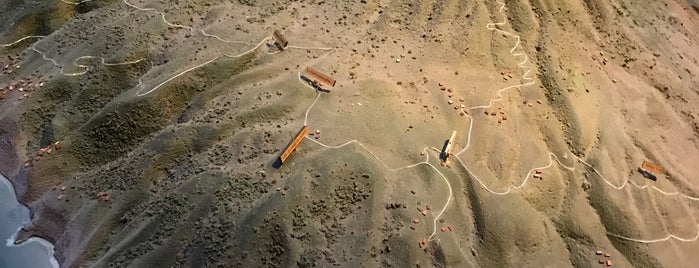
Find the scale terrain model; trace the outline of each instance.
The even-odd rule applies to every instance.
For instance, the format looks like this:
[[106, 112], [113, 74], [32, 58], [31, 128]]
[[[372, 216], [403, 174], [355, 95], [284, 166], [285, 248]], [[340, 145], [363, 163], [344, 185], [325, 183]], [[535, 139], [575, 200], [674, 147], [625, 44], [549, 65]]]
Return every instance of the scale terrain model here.
[[0, 173], [10, 179], [20, 201], [32, 210], [32, 220], [19, 231], [16, 243], [41, 236], [55, 245], [55, 256], [61, 267], [672, 267], [694, 267], [699, 261], [699, 108], [699, 3], [695, 0], [581, 0], [559, 1], [521, 0], [338, 1], [206, 0], [160, 1], [143, 0], [19, 1], [0, 0]]

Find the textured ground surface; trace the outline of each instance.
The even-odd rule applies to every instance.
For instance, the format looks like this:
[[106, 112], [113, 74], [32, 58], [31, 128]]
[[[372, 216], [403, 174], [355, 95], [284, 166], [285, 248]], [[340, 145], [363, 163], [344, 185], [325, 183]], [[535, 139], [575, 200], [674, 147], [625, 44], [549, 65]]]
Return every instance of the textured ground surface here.
[[[39, 235], [56, 243], [56, 257], [63, 267], [227, 267], [232, 266], [367, 267], [596, 267], [600, 258], [594, 251], [609, 252], [616, 267], [688, 267], [699, 262], [699, 198], [699, 104], [699, 3], [693, 0], [632, 1], [625, 0], [419, 1], [193, 1], [92, 1], [76, 4], [59, 1], [0, 1], [0, 69], [0, 171], [11, 179], [22, 202], [32, 207], [33, 218], [20, 237]], [[338, 79], [330, 93], [319, 93], [300, 81], [298, 75], [308, 65]], [[321, 134], [307, 137], [283, 167], [273, 167], [280, 151], [304, 123]], [[450, 166], [440, 165], [438, 151], [454, 129], [457, 133]], [[667, 169], [652, 182], [635, 171], [645, 159]], [[272, 30], [282, 29], [291, 46], [282, 52], [270, 45]], [[62, 149], [38, 154], [42, 148], [51, 148], [59, 140]], [[109, 192], [110, 202], [98, 201], [98, 192]], [[543, 170], [542, 179], [532, 177], [536, 169]]]

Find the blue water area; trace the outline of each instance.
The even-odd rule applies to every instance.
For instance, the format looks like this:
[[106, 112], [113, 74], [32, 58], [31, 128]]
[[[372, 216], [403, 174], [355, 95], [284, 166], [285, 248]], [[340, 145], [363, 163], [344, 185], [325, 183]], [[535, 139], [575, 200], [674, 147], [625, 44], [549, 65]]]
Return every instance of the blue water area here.
[[13, 188], [6, 178], [0, 175], [0, 268], [48, 268], [59, 267], [53, 255], [53, 245], [42, 239], [33, 238], [26, 242], [19, 245], [14, 245], [15, 237], [19, 229], [30, 220], [30, 213], [28, 209], [17, 201]]

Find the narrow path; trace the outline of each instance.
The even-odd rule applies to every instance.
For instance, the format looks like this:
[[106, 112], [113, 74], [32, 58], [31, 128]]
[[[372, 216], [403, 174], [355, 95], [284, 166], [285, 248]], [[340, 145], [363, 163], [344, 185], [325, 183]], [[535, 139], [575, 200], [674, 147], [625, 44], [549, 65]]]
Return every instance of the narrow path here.
[[83, 71], [71, 73], [64, 72], [65, 67], [61, 65], [54, 59], [47, 57], [45, 53], [37, 49], [36, 46], [40, 40], [31, 45], [32, 50], [41, 55], [44, 60], [49, 61], [56, 67], [59, 69], [60, 74], [67, 76], [79, 76], [83, 75], [89, 71], [90, 67], [86, 65], [78, 63], [80, 61], [86, 59], [99, 59], [101, 64], [107, 66], [127, 65], [134, 64], [141, 62], [145, 60], [145, 58], [141, 58], [136, 60], [122, 62], [112, 63], [108, 63], [105, 59], [101, 57], [91, 56], [88, 55], [79, 57], [73, 60], [73, 65], [75, 68], [79, 68], [83, 69]]
[[133, 4], [132, 4], [125, 0], [123, 0], [124, 3], [129, 6], [138, 10], [143, 11], [150, 11], [155, 13], [161, 16], [162, 19], [166, 25], [177, 28], [186, 29], [191, 31], [195, 30], [192, 27], [178, 24], [170, 22], [166, 19], [165, 14], [165, 13], [159, 11], [154, 8], [142, 8]]
[[425, 147], [422, 151], [426, 158], [425, 160], [417, 163], [395, 168], [389, 167], [383, 160], [361, 143], [356, 140], [349, 141], [337, 146], [333, 146], [327, 145], [306, 136], [305, 138], [327, 149], [338, 149], [352, 144], [356, 144], [371, 155], [386, 169], [393, 173], [423, 165], [427, 165], [441, 177], [447, 185], [449, 194], [444, 206], [440, 211], [433, 219], [433, 231], [428, 238], [430, 242], [437, 231], [437, 222], [446, 210], [453, 197], [453, 190], [447, 178], [439, 169], [429, 162], [430, 159], [428, 150], [432, 150], [439, 153], [439, 149], [432, 147]]
[[566, 169], [573, 171], [576, 168], [567, 166], [561, 163], [557, 156], [554, 154], [549, 152], [549, 163], [544, 166], [534, 168], [528, 171], [520, 184], [513, 186], [508, 187], [505, 191], [495, 191], [490, 188], [483, 182], [479, 176], [478, 176], [467, 167], [459, 157], [455, 157], [464, 169], [488, 192], [492, 194], [499, 195], [505, 195], [510, 193], [514, 190], [518, 190], [524, 187], [533, 173], [537, 170], [543, 170], [552, 167], [554, 160], [558, 163], [558, 165]]
[[85, 0], [74, 2], [69, 1], [65, 0], [60, 0], [60, 2], [70, 5], [81, 5], [79, 4], [90, 2], [94, 0]]
[[677, 236], [673, 234], [670, 234], [664, 238], [649, 240], [645, 240], [632, 238], [615, 234], [609, 233], [607, 235], [620, 239], [630, 241], [647, 244], [652, 243], [663, 242], [672, 239], [683, 242], [693, 242], [698, 240], [699, 238], [699, 224], [696, 225], [697, 230], [697, 234], [692, 238], [684, 238]]
[[234, 56], [226, 55], [228, 54], [223, 54], [205, 62], [185, 70], [169, 78], [147, 91], [142, 92], [144, 88], [142, 84], [140, 89], [136, 92], [136, 96], [140, 96], [139, 97], [147, 95], [153, 92], [174, 79], [183, 75], [191, 71], [195, 70], [213, 62], [223, 57], [232, 58], [238, 58], [248, 54], [258, 49], [269, 37], [266, 37], [261, 41], [254, 47], [249, 50]]
[[28, 39], [37, 38], [43, 38], [46, 36], [31, 35], [33, 36], [26, 36], [13, 42], [5, 44], [0, 44], [0, 47], [10, 47], [15, 45], [19, 43]]

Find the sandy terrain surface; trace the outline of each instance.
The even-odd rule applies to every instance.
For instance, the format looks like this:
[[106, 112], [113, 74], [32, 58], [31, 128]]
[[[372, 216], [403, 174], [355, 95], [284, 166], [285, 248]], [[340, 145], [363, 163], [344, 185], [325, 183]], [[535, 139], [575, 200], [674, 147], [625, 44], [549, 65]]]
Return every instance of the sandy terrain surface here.
[[[692, 0], [631, 1], [627, 0], [520, 1], [508, 0], [347, 1], [189, 0], [180, 1], [112, 0], [74, 2], [0, 0], [0, 171], [11, 180], [21, 201], [32, 209], [32, 219], [18, 238], [40, 236], [54, 243], [61, 267], [596, 267], [610, 259], [615, 267], [690, 267], [699, 262], [699, 168], [699, 48], [699, 2]], [[299, 77], [309, 66], [337, 80], [329, 92], [318, 91]], [[293, 135], [306, 124], [311, 132], [281, 167], [276, 160]], [[665, 168], [651, 181], [637, 170], [645, 160]], [[453, 131], [457, 131], [448, 165], [440, 161], [440, 150]], [[273, 30], [279, 30], [290, 42], [283, 51], [274, 45]]]

